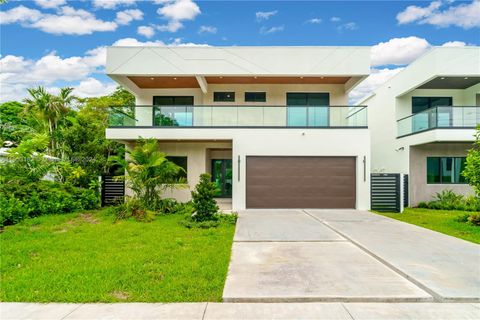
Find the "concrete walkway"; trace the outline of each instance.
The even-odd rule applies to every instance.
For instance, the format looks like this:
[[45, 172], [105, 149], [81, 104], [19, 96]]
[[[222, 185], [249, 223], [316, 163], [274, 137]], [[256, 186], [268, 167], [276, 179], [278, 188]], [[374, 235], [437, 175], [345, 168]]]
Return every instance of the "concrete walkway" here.
[[374, 320], [378, 319], [399, 320], [454, 320], [478, 320], [480, 316], [480, 304], [462, 303], [332, 303], [178, 303], [170, 304], [148, 303], [89, 304], [61, 304], [51, 303], [47, 304], [29, 303], [0, 303], [0, 319], [5, 320], [44, 319], [52, 320], [75, 319], [134, 319], [138, 320], [151, 319], [183, 319], [214, 320], [253, 319], [257, 320], [268, 319], [309, 319]]
[[233, 245], [231, 261], [223, 296], [225, 302], [439, 302], [480, 302], [480, 246], [475, 244], [371, 213], [352, 210], [249, 210], [240, 213]]

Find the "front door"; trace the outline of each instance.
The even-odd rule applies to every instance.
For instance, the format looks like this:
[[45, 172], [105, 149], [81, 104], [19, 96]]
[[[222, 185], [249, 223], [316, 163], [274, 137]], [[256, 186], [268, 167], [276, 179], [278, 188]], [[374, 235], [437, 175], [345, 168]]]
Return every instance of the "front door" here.
[[232, 195], [232, 159], [212, 159], [212, 180], [215, 184], [217, 186], [217, 190], [216, 197], [230, 198]]

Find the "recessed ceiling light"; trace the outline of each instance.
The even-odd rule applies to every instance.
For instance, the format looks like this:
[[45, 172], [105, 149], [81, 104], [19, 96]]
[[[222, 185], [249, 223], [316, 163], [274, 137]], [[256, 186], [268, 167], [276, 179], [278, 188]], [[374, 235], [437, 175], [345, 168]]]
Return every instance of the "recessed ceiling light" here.
[[322, 76], [319, 78], [324, 79], [324, 77]]
[[254, 79], [257, 79], [257, 76], [254, 76]]
[[303, 79], [305, 77], [301, 76], [300, 79]]
[[218, 77], [221, 79], [223, 79], [223, 76]]
[[175, 78], [174, 76], [173, 80], [177, 80], [176, 76]]
[[467, 78], [469, 77], [464, 77], [465, 80], [469, 79]]
[[444, 77], [439, 78], [442, 80], [443, 80], [446, 78]]
[[151, 77], [150, 80], [154, 80], [156, 78]]

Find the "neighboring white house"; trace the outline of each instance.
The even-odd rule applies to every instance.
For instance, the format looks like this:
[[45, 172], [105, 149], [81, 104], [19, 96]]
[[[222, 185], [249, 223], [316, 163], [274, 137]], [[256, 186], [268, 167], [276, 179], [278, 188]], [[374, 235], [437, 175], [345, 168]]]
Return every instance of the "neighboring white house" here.
[[462, 175], [465, 157], [474, 139], [474, 128], [480, 121], [480, 47], [466, 47], [462, 48], [435, 48], [415, 61], [379, 88], [370, 97], [359, 103], [368, 105], [368, 120], [371, 137], [372, 153], [371, 172], [396, 173], [409, 174], [410, 207], [422, 201], [430, 201], [437, 192], [447, 189], [463, 194], [469, 194], [473, 192], [471, 187], [466, 184]]
[[175, 190], [171, 196], [183, 201], [188, 199], [201, 173], [210, 172], [219, 189], [218, 197], [232, 198], [232, 210], [250, 208], [347, 208], [370, 209], [370, 135], [367, 125], [367, 108], [359, 106], [348, 106], [348, 92], [370, 74], [370, 48], [366, 47], [112, 47], [107, 49], [107, 75], [136, 95], [136, 105], [134, 118], [118, 113], [112, 115], [111, 125], [106, 132], [107, 138], [119, 141], [131, 148], [140, 137], [159, 139], [160, 147], [172, 160], [186, 169], [189, 188]]

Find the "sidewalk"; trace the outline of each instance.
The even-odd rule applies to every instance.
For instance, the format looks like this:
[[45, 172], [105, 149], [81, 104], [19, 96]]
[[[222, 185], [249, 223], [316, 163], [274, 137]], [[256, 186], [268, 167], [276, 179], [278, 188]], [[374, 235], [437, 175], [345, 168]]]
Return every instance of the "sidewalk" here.
[[173, 303], [169, 304], [153, 303], [82, 304], [73, 304], [51, 303], [46, 304], [32, 303], [0, 303], [0, 316], [1, 320], [14, 319], [46, 319], [50, 320], [71, 319], [192, 319], [204, 320], [219, 319], [225, 320], [240, 319], [316, 319], [367, 320], [384, 319], [447, 320], [480, 320], [480, 304], [464, 303]]

